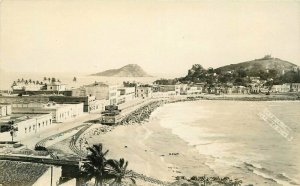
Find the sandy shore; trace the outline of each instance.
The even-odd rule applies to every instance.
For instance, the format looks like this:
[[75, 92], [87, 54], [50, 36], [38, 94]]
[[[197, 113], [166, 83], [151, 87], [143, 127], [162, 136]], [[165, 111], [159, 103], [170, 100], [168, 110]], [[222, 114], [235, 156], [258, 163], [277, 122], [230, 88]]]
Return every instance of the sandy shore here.
[[[202, 175], [214, 175], [213, 171], [210, 170], [209, 167], [204, 164], [206, 158], [198, 153], [196, 149], [189, 146], [185, 142], [175, 135], [173, 135], [169, 129], [162, 128], [158, 123], [150, 121], [150, 122], [139, 125], [119, 126], [110, 132], [92, 137], [88, 139], [89, 144], [98, 143], [103, 143], [105, 149], [109, 149], [108, 157], [117, 159], [122, 157], [129, 161], [129, 168], [135, 171], [160, 180], [173, 182], [176, 176]], [[170, 153], [180, 153], [177, 155], [170, 155]]]

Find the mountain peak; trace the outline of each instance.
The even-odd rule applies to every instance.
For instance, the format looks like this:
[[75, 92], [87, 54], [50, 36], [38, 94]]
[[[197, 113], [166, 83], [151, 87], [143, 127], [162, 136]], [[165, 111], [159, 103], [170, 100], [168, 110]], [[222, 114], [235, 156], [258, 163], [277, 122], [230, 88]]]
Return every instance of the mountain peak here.
[[118, 69], [114, 69], [108, 70], [94, 74], [91, 75], [95, 76], [103, 76], [120, 77], [150, 77], [150, 75], [145, 72], [138, 64], [128, 64]]

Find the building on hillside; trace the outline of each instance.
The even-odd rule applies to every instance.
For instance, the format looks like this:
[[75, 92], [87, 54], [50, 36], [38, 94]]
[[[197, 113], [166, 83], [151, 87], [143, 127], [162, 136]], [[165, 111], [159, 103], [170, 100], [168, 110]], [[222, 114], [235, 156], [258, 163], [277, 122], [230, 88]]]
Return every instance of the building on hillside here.
[[288, 84], [284, 84], [280, 85], [273, 85], [271, 89], [271, 92], [278, 93], [290, 92], [290, 85]]
[[198, 95], [202, 93], [202, 87], [190, 86], [186, 92], [186, 95]]
[[80, 88], [74, 89], [72, 91], [72, 96], [96, 96], [94, 97], [98, 100], [109, 100], [109, 104], [113, 105], [116, 104], [117, 104], [117, 85], [110, 85], [100, 82], [95, 82], [95, 83], [88, 85], [81, 86]]
[[260, 77], [250, 77], [250, 81], [253, 83], [260, 83]]
[[242, 86], [234, 86], [230, 89], [233, 91], [230, 91], [234, 94], [248, 94], [250, 89], [248, 87]]
[[57, 104], [54, 102], [49, 102], [47, 103], [26, 103], [12, 104], [13, 112], [14, 113], [25, 114], [32, 113], [30, 114], [37, 113], [51, 113], [52, 115], [53, 122], [65, 122], [75, 118], [83, 114], [83, 103], [65, 104]]
[[187, 93], [188, 88], [189, 88], [188, 84], [180, 84], [180, 94], [182, 95], [186, 95]]
[[136, 97], [139, 98], [151, 98], [152, 96], [152, 91], [151, 87], [143, 87], [139, 86], [141, 87], [136, 87]]
[[300, 92], [300, 83], [291, 83], [290, 87], [290, 91], [293, 92]]
[[0, 117], [2, 117], [6, 116], [11, 115], [12, 111], [11, 106], [10, 104], [0, 104]]
[[233, 89], [232, 86], [225, 86], [223, 89], [224, 92], [222, 93], [227, 94], [232, 94], [233, 93]]
[[261, 89], [260, 85], [256, 83], [253, 83], [248, 86], [250, 90], [249, 90], [251, 94], [258, 94], [262, 91], [259, 90]]

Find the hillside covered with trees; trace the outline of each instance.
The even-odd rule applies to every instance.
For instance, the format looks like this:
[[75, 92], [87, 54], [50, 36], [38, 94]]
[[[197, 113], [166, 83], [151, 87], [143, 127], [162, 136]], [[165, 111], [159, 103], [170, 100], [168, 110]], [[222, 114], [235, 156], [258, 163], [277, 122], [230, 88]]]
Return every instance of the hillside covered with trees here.
[[245, 62], [223, 66], [215, 69], [211, 68], [205, 68], [199, 64], [194, 64], [185, 77], [167, 80], [166, 79], [158, 80], [154, 83], [161, 84], [174, 84], [178, 82], [187, 83], [204, 83], [209, 85], [216, 84], [230, 84], [238, 86], [246, 86], [249, 82], [250, 84], [253, 77], [258, 78], [262, 81], [267, 85], [273, 85], [287, 83], [300, 83], [300, 69], [295, 64], [272, 57], [268, 55], [263, 58]]

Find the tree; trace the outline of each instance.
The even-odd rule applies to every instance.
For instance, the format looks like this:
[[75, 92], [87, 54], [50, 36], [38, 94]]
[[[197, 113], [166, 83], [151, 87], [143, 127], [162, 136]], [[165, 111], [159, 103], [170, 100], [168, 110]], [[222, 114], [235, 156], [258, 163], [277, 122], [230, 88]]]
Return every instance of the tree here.
[[17, 84], [15, 80], [12, 85], [12, 86], [16, 86]]
[[83, 170], [81, 173], [81, 174], [85, 181], [88, 181], [92, 179], [93, 178], [95, 178], [95, 186], [101, 185], [100, 186], [104, 185], [103, 184], [103, 181], [107, 178], [105, 172], [106, 161], [107, 161], [105, 157], [107, 155], [108, 151], [103, 152], [103, 148], [102, 144], [95, 144], [91, 147], [89, 147], [86, 149], [90, 151], [90, 154], [87, 155], [87, 161], [83, 164], [82, 168]]
[[53, 77], [52, 76], [51, 82], [56, 82], [56, 79]]
[[74, 76], [73, 81], [76, 82], [77, 80], [76, 76], [75, 78]]
[[131, 173], [132, 172], [127, 170], [128, 162], [128, 161], [125, 162], [124, 158], [121, 158], [119, 161], [110, 159], [110, 160], [107, 161], [106, 172], [107, 170], [107, 177], [115, 180], [113, 181], [112, 185], [114, 185], [121, 186], [122, 182], [122, 180], [129, 178], [134, 184], [136, 183], [134, 177]]
[[138, 84], [134, 82], [124, 81], [123, 84], [124, 87], [136, 87], [137, 85]]
[[48, 80], [47, 79], [47, 77], [44, 77], [44, 81]]

